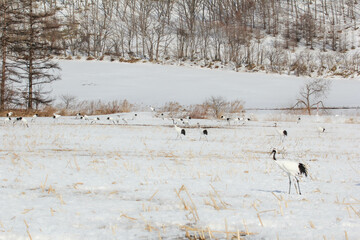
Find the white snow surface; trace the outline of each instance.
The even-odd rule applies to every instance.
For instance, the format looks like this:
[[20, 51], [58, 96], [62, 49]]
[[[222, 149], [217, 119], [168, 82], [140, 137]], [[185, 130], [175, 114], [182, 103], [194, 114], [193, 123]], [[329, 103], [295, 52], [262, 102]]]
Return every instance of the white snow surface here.
[[[77, 96], [79, 100], [96, 100], [100, 99], [105, 101], [120, 100], [126, 99], [131, 103], [148, 105], [161, 106], [167, 102], [174, 101], [184, 105], [197, 104], [203, 103], [206, 99], [212, 96], [221, 96], [228, 100], [244, 100], [246, 108], [277, 108], [294, 106], [300, 88], [307, 79], [293, 76], [259, 73], [236, 72], [227, 70], [215, 70], [184, 66], [183, 67], [148, 63], [125, 63], [101, 61], [72, 61], [60, 60], [62, 80], [54, 82], [52, 86], [52, 95], [56, 98], [65, 94]], [[360, 80], [334, 79], [332, 83], [331, 90], [324, 102], [325, 106], [338, 107], [355, 107], [360, 105]]]
[[[1, 127], [0, 170], [0, 239], [186, 239], [186, 229], [191, 236], [203, 235], [208, 239], [238, 239], [238, 232], [245, 239], [360, 239], [360, 117], [332, 116], [302, 116], [300, 123], [296, 123], [297, 116], [281, 114], [264, 114], [248, 115], [252, 121], [227, 124], [227, 121], [190, 119], [190, 127], [185, 127], [186, 135], [179, 139], [170, 119], [157, 117], [151, 112], [140, 112], [133, 121], [134, 113], [115, 114], [111, 117], [128, 120], [128, 124], [113, 124], [106, 120], [106, 116], [100, 116], [101, 120], [93, 124], [88, 121], [67, 117], [56, 119], [40, 117], [28, 127], [3, 123]], [[302, 162], [308, 166], [309, 176], [300, 178], [301, 195], [297, 195], [294, 185], [288, 195], [288, 178], [272, 160], [270, 153], [275, 146], [279, 151], [277, 158]], [[278, 128], [287, 129], [288, 135], [282, 144], [273, 123], [278, 122]], [[195, 128], [197, 121], [209, 131], [208, 139], [200, 138], [199, 129]], [[327, 130], [323, 133], [317, 132], [320, 125]]]

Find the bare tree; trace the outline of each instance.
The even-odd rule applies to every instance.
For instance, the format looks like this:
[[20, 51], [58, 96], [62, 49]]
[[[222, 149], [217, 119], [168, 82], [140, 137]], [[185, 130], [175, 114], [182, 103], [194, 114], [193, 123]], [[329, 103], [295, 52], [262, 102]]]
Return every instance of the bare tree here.
[[55, 18], [56, 10], [45, 12], [38, 7], [39, 0], [25, 0], [20, 2], [23, 16], [22, 28], [19, 29], [19, 34], [18, 41], [14, 50], [16, 53], [16, 61], [20, 66], [22, 73], [20, 77], [26, 82], [23, 95], [29, 110], [33, 109], [33, 104], [46, 103], [50, 101], [47, 97], [48, 91], [41, 92], [42, 88], [37, 85], [44, 85], [60, 79], [60, 77], [56, 71], [61, 69], [56, 62], [52, 61], [50, 54], [53, 51], [59, 50], [52, 47], [47, 37], [51, 34], [59, 29], [60, 27]]
[[310, 116], [311, 114], [311, 109], [316, 106], [320, 105], [324, 107], [323, 101], [322, 99], [326, 98], [326, 96], [329, 91], [331, 86], [331, 82], [327, 80], [323, 79], [314, 79], [316, 80], [307, 81], [304, 86], [300, 89], [299, 96], [296, 103], [293, 107], [294, 108], [300, 106], [304, 107], [307, 111]]
[[0, 64], [1, 68], [0, 76], [1, 80], [0, 89], [0, 109], [3, 110], [11, 103], [16, 103], [17, 89], [13, 85], [13, 83], [18, 82], [19, 74], [16, 63], [14, 63], [13, 49], [18, 37], [16, 30], [18, 26], [21, 22], [19, 20], [19, 9], [17, 6], [17, 1], [0, 0], [0, 26], [1, 30], [0, 35], [0, 44], [1, 46], [0, 50], [1, 60]]
[[225, 112], [227, 107], [228, 107], [228, 103], [223, 97], [219, 96], [215, 97], [216, 96], [212, 96], [208, 99], [207, 99], [205, 103], [209, 108], [212, 112], [214, 116], [218, 118]]
[[73, 95], [67, 94], [63, 94], [65, 95], [61, 95], [60, 98], [63, 104], [64, 104], [64, 108], [67, 109], [68, 109], [75, 105], [77, 101], [77, 97]]

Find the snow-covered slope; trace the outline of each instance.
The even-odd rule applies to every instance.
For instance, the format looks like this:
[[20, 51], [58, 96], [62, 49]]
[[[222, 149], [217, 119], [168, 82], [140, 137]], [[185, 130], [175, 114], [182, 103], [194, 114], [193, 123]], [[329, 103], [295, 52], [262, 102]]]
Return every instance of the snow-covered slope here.
[[[152, 105], [161, 105], [170, 101], [175, 101], [185, 105], [201, 103], [211, 96], [221, 96], [229, 100], [241, 99], [245, 101], [245, 108], [253, 108], [288, 107], [294, 105], [300, 88], [303, 84], [305, 79], [291, 76], [259, 73], [237, 73], [232, 71], [212, 70], [196, 68], [173, 66], [166, 66], [147, 63], [140, 63], [134, 64], [114, 62], [88, 61], [59, 61], [62, 69], [62, 80], [53, 83], [53, 96], [58, 97], [64, 94], [76, 95], [79, 100], [95, 100], [100, 99], [105, 101], [126, 99], [132, 103]], [[333, 81], [330, 93], [325, 101], [325, 105], [334, 107], [351, 106], [360, 106], [360, 81], [340, 79]]]

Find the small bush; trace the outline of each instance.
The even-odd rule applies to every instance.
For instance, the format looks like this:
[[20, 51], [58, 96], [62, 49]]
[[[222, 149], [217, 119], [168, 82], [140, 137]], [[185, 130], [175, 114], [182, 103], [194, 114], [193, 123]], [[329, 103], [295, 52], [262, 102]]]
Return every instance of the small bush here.
[[209, 107], [207, 104], [198, 104], [196, 105], [190, 106], [190, 110], [188, 115], [192, 118], [195, 119], [204, 119], [208, 117], [208, 113]]
[[229, 103], [230, 107], [229, 112], [232, 113], [241, 113], [244, 109], [244, 101], [240, 100], [236, 100]]
[[220, 96], [216, 97], [212, 96], [203, 103], [203, 105], [207, 106], [207, 112], [211, 114], [214, 118], [219, 118], [223, 115], [229, 113], [239, 113], [243, 112], [244, 108], [244, 101], [240, 100], [235, 100], [231, 102], [226, 101], [226, 99]]
[[168, 102], [160, 109], [164, 112], [168, 112], [170, 117], [177, 117], [182, 110], [183, 110], [183, 106], [181, 105], [177, 102], [171, 101], [172, 102]]

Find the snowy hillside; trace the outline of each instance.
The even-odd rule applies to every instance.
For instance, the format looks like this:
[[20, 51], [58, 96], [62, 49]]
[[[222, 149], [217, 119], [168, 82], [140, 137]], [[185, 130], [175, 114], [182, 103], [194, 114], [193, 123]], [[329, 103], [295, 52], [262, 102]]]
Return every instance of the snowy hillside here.
[[[68, 61], [62, 60], [60, 64], [62, 71], [62, 80], [53, 82], [52, 86], [53, 90], [52, 96], [58, 99], [62, 95], [67, 94], [76, 96], [81, 100], [96, 100], [100, 99], [106, 101], [127, 99], [131, 103], [160, 106], [170, 101], [176, 101], [184, 105], [199, 104], [211, 96], [221, 96], [229, 100], [239, 99], [245, 101], [245, 108], [275, 108], [292, 106], [295, 102], [300, 88], [307, 78], [292, 77], [285, 75], [254, 73], [238, 73], [231, 71], [213, 70], [190, 67], [166, 66], [148, 63], [138, 63], [134, 64], [113, 62], [89, 61]], [[356, 107], [360, 105], [360, 81], [354, 80], [334, 79], [328, 97], [325, 101], [325, 106], [338, 107]]]

